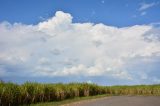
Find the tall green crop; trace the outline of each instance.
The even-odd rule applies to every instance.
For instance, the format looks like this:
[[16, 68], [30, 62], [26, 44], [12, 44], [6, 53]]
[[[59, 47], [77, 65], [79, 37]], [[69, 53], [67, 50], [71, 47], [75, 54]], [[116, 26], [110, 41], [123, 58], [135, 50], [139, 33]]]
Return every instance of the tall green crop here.
[[70, 98], [86, 96], [90, 96], [103, 94], [118, 95], [160, 95], [160, 85], [145, 85], [125, 86], [99, 86], [95, 84], [81, 83], [76, 83], [64, 84], [60, 83], [56, 84], [44, 84], [32, 82], [27, 82], [21, 85], [20, 85], [13, 83], [6, 83], [1, 81], [0, 84], [0, 106], [16, 106], [26, 104], [28, 105], [32, 103], [42, 102], [57, 101], [58, 101]]

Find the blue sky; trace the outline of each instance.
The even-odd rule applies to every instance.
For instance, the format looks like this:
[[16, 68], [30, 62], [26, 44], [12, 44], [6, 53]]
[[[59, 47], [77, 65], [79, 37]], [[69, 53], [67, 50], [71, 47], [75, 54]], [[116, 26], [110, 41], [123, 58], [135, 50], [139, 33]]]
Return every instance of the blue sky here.
[[[36, 24], [44, 19], [49, 19], [47, 18], [52, 17], [55, 12], [59, 10], [59, 11], [63, 11], [72, 14], [73, 18], [73, 22], [84, 22], [103, 23], [109, 25], [117, 26], [120, 27], [129, 26], [137, 24], [147, 24], [152, 23], [159, 22], [160, 18], [160, 14], [159, 13], [160, 7], [159, 0], [75, 0], [66, 1], [64, 0], [13, 0], [15, 1], [9, 0], [1, 0], [0, 3], [0, 21], [4, 21], [5, 20], [11, 22], [11, 23], [18, 22], [26, 24]], [[145, 5], [152, 4], [153, 2], [154, 4], [147, 8], [142, 10], [138, 10], [143, 6]]]
[[46, 83], [55, 82], [62, 82], [66, 83], [71, 82], [91, 82], [103, 85], [146, 84], [155, 84], [160, 83], [160, 31], [160, 0], [71, 0], [69, 1], [63, 0], [0, 0], [0, 80], [9, 81], [20, 83], [27, 81], [46, 82]]

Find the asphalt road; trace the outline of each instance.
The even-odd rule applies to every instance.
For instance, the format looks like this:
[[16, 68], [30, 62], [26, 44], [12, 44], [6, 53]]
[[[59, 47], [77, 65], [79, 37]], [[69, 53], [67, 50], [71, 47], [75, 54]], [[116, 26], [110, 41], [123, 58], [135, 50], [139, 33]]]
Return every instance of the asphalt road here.
[[160, 96], [114, 96], [112, 97], [108, 97], [102, 98], [91, 100], [87, 100], [73, 103], [69, 104], [66, 105], [69, 106], [160, 106]]

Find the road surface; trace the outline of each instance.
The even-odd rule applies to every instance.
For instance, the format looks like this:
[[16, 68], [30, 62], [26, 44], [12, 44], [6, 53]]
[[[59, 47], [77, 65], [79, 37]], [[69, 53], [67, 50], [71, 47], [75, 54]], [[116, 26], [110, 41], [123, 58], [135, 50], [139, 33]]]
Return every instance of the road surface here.
[[76, 102], [69, 104], [63, 105], [66, 106], [160, 106], [160, 96], [114, 96], [110, 97], [106, 97], [97, 99], [89, 100], [82, 101], [78, 102]]

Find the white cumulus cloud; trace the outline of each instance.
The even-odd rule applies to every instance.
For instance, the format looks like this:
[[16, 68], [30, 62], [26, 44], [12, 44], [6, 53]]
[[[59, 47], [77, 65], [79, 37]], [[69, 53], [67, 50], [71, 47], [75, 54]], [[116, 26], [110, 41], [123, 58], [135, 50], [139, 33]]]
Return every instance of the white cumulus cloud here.
[[[146, 65], [150, 64], [151, 65], [160, 63], [155, 57], [160, 57], [160, 51], [159, 28], [149, 25], [138, 25], [127, 27], [119, 28], [112, 26], [108, 26], [101, 23], [100, 24], [88, 23], [72, 23], [72, 17], [69, 13], [65, 13], [59, 10], [53, 17], [36, 25], [26, 25], [18, 23], [12, 24], [5, 22], [0, 23], [0, 73], [2, 77], [9, 76], [11, 77], [16, 76], [24, 76], [26, 75], [34, 77], [46, 76], [47, 77], [69, 77], [74, 76], [83, 77], [93, 77], [100, 76], [105, 78], [127, 80], [133, 81], [146, 80], [150, 76], [149, 80], [153, 78], [153, 83], [160, 75], [156, 76], [155, 74], [149, 75], [154, 69], [153, 73], [157, 73], [156, 68], [158, 65], [148, 68], [151, 70], [147, 72], [144, 67], [143, 70], [137, 69], [137, 64]], [[151, 62], [141, 61], [145, 59], [148, 59], [153, 61], [156, 60], [156, 62]], [[140, 10], [146, 9], [148, 7], [144, 7]]]

